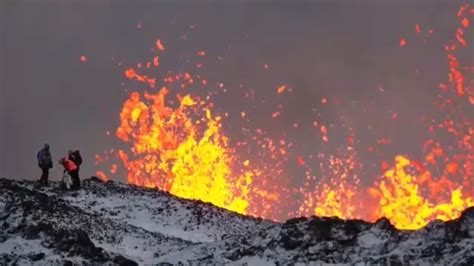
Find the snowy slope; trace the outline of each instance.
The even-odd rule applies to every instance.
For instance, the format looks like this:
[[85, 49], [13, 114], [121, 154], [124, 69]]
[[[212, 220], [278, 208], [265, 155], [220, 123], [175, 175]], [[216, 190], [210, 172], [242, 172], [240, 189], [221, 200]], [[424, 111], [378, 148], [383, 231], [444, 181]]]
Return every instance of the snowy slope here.
[[164, 192], [111, 182], [102, 183], [94, 179], [83, 181], [83, 189], [77, 192], [66, 192], [59, 189], [57, 182], [46, 188], [36, 188], [34, 182], [0, 179], [0, 264], [48, 264], [68, 261], [73, 263], [152, 264], [163, 262], [175, 264], [226, 264], [239, 265], [310, 264], [314, 265], [327, 264], [394, 265], [403, 264], [474, 265], [474, 208], [467, 209], [459, 219], [448, 222], [433, 222], [425, 228], [413, 232], [396, 230], [387, 220], [382, 219], [373, 224], [360, 221], [345, 221], [334, 218], [320, 218], [316, 217], [292, 219], [282, 224], [244, 216], [221, 209], [206, 203], [181, 199]]

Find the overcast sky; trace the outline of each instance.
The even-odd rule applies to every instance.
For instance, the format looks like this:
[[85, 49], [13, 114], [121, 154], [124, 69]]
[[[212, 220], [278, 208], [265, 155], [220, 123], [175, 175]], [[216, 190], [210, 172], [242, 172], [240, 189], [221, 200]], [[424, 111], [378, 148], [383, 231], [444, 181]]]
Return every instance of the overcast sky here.
[[[278, 124], [268, 122], [274, 108], [269, 105], [249, 110], [255, 122], [277, 136], [296, 121], [308, 126], [289, 134], [300, 143], [300, 153], [307, 152], [304, 144], [320, 138], [310, 130], [314, 116], [310, 113], [323, 97], [341, 97], [358, 106], [358, 111], [366, 107], [370, 111], [357, 113], [346, 106], [334, 107], [325, 110], [327, 124], [342, 114], [347, 115], [351, 123], [362, 132], [372, 123], [379, 134], [389, 130], [394, 137], [405, 140], [385, 152], [388, 158], [397, 153], [415, 153], [424, 135], [414, 122], [407, 122], [404, 127], [390, 125], [384, 117], [392, 111], [400, 113], [401, 117], [417, 116], [427, 112], [438, 83], [444, 81], [448, 71], [441, 43], [451, 37], [458, 22], [454, 16], [459, 6], [459, 1], [283, 1], [274, 4], [268, 1], [164, 1], [0, 1], [0, 175], [12, 178], [38, 179], [40, 174], [36, 161], [36, 153], [47, 141], [56, 160], [71, 148], [80, 148], [85, 160], [81, 177], [88, 177], [94, 173], [94, 155], [115, 146], [117, 141], [105, 135], [106, 130], [115, 131], [122, 104], [129, 94], [123, 91], [141, 88], [131, 83], [122, 86], [124, 72], [111, 61], [112, 56], [130, 65], [150, 57], [150, 48], [158, 37], [166, 43], [168, 66], [176, 71], [186, 67], [177, 58], [205, 49], [210, 59], [223, 55], [224, 61], [209, 60], [203, 74], [225, 83], [229, 93], [216, 101], [217, 108], [235, 115], [246, 108], [244, 102], [234, 100], [241, 84], [257, 90], [261, 97], [273, 101], [276, 87], [288, 83], [295, 91], [285, 102], [285, 113]], [[402, 36], [410, 43], [416, 39], [414, 28], [416, 23], [436, 30], [429, 44], [408, 46], [402, 50], [397, 43]], [[337, 140], [345, 135], [333, 131], [330, 135], [334, 142], [326, 148], [315, 142], [312, 149], [328, 149], [338, 146]], [[238, 122], [229, 117], [228, 136], [238, 136]], [[381, 84], [386, 92], [377, 102], [373, 101]], [[59, 179], [61, 171], [57, 164], [51, 175], [51, 179]], [[472, 47], [463, 59], [472, 64]], [[413, 75], [417, 66], [422, 72], [422, 78]], [[80, 55], [87, 55], [88, 62], [80, 63]], [[359, 138], [363, 141], [374, 137], [362, 134]], [[271, 69], [264, 71], [263, 64], [268, 64]], [[144, 26], [140, 31], [136, 27], [139, 22]], [[184, 34], [188, 37], [185, 42], [179, 37]]]

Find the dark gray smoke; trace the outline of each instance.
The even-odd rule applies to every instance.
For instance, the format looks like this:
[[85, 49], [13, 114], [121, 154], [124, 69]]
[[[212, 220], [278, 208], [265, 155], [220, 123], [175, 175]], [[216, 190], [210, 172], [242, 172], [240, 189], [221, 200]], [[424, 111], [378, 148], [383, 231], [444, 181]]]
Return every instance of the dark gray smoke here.
[[[451, 38], [457, 22], [454, 18], [460, 1], [383, 1], [287, 1], [266, 1], [177, 1], [0, 1], [0, 25], [1, 29], [0, 66], [0, 176], [33, 179], [39, 176], [35, 155], [45, 142], [49, 143], [55, 160], [66, 154], [69, 148], [80, 148], [84, 157], [83, 176], [89, 176], [95, 172], [93, 155], [116, 145], [115, 141], [104, 134], [108, 130], [114, 131], [118, 124], [118, 115], [128, 90], [139, 89], [138, 85], [128, 82], [122, 88], [123, 70], [115, 65], [120, 60], [126, 65], [150, 58], [150, 49], [157, 38], [161, 38], [168, 49], [166, 56], [167, 64], [176, 70], [183, 67], [180, 57], [205, 50], [209, 58], [223, 56], [224, 61], [210, 60], [201, 74], [225, 83], [230, 93], [217, 99], [218, 108], [235, 116], [250, 105], [233, 97], [241, 94], [239, 85], [254, 89], [263, 99], [271, 102], [279, 85], [288, 84], [295, 92], [283, 100], [285, 107], [278, 124], [269, 119], [277, 104], [263, 104], [247, 110], [255, 124], [267, 129], [276, 136], [283, 131], [303, 145], [297, 153], [306, 154], [335, 149], [345, 138], [347, 133], [337, 128], [339, 117], [343, 114], [358, 133], [357, 137], [364, 145], [380, 136], [389, 135], [400, 140], [400, 144], [386, 151], [387, 159], [396, 153], [416, 153], [424, 134], [420, 126], [405, 119], [427, 113], [438, 83], [445, 80], [448, 71], [440, 40]], [[322, 147], [319, 132], [311, 126], [316, 117], [313, 108], [325, 114], [322, 123], [335, 125], [330, 131], [331, 144]], [[415, 45], [415, 26], [418, 22], [424, 30], [431, 26], [436, 32], [426, 46]], [[398, 112], [405, 125], [393, 125], [385, 117], [392, 111]], [[321, 97], [345, 99], [340, 105], [320, 106]], [[229, 136], [238, 135], [239, 119], [230, 117]], [[401, 36], [408, 39], [405, 51], [397, 45]], [[61, 173], [56, 162], [51, 178], [57, 179]], [[297, 131], [288, 129], [296, 121], [303, 126]], [[88, 62], [80, 63], [80, 55], [88, 56]], [[415, 77], [415, 68], [421, 69], [422, 77]], [[141, 30], [136, 29], [137, 22], [144, 24]], [[267, 72], [263, 68], [264, 63], [271, 67]], [[379, 85], [384, 87], [383, 95], [378, 89]], [[367, 156], [367, 164], [375, 161]], [[373, 132], [367, 129], [370, 124], [374, 127]], [[186, 34], [187, 42], [180, 39]]]

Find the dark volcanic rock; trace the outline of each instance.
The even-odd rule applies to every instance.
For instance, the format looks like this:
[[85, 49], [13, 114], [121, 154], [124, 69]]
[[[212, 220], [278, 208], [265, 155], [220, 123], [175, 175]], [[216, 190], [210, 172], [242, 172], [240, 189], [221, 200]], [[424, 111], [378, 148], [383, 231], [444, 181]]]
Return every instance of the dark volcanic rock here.
[[118, 256], [116, 256], [113, 260], [113, 262], [119, 265], [130, 266], [134, 266], [139, 264], [135, 262], [120, 255]]
[[474, 207], [466, 209], [459, 218], [448, 222], [434, 221], [424, 228], [416, 231], [399, 231], [384, 217], [373, 223], [356, 220], [344, 220], [328, 217], [304, 217], [291, 219], [281, 224], [245, 216], [220, 209], [208, 203], [177, 198], [166, 192], [111, 182], [103, 182], [99, 179], [92, 177], [83, 181], [83, 188], [76, 192], [65, 191], [58, 188], [59, 184], [54, 183], [49, 187], [38, 187], [34, 182], [0, 179], [0, 264], [28, 264], [53, 265], [99, 264], [122, 265], [154, 264], [171, 265], [206, 264], [259, 264], [270, 263], [281, 265], [334, 263], [332, 264], [391, 265], [423, 264], [432, 265], [474, 265]]
[[90, 181], [101, 183], [104, 183], [104, 181], [98, 177], [96, 176], [91, 176], [89, 180]]
[[37, 261], [42, 259], [46, 256], [45, 255], [44, 253], [38, 253], [36, 254], [32, 254], [28, 256], [31, 261]]

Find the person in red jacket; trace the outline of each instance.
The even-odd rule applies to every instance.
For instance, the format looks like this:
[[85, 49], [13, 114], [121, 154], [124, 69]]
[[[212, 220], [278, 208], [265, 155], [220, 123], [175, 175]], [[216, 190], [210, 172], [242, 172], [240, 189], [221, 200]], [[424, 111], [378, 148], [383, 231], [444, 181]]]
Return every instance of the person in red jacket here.
[[72, 189], [76, 189], [76, 190], [80, 188], [80, 180], [78, 174], [78, 167], [73, 161], [68, 159], [67, 157], [63, 157], [59, 162], [60, 164], [64, 166], [65, 170], [63, 171], [66, 172], [66, 170], [71, 177], [73, 183], [72, 185]]
[[82, 163], [83, 160], [79, 151], [80, 150], [69, 150], [68, 153], [68, 159], [74, 162], [76, 165], [78, 169], [77, 170], [78, 177], [79, 177], [80, 167]]

